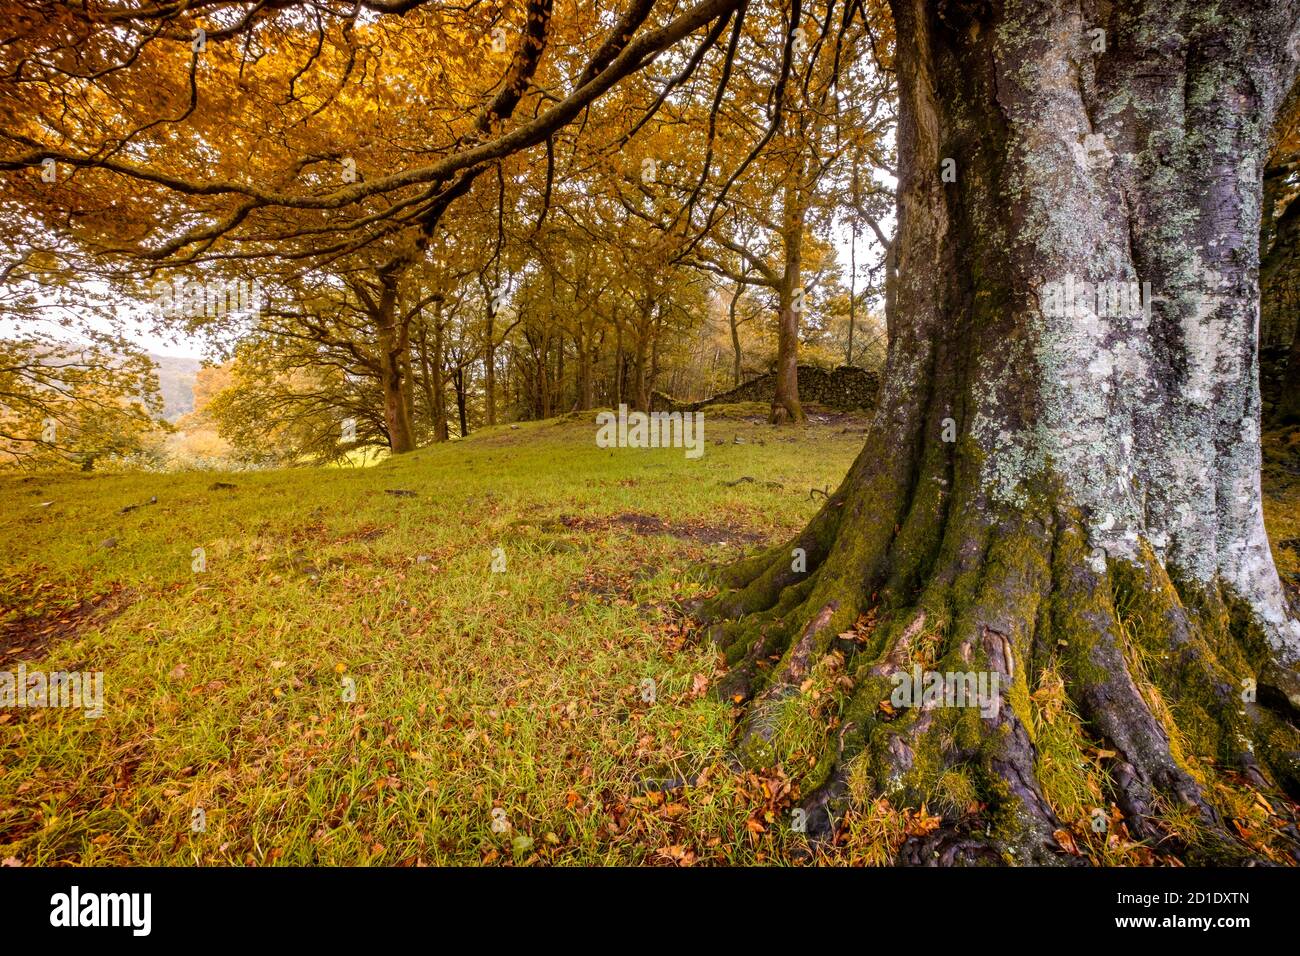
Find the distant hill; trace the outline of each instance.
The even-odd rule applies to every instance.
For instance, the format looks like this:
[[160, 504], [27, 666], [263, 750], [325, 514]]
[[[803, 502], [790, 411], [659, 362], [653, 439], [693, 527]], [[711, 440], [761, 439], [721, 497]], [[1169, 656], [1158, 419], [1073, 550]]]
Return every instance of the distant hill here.
[[151, 353], [150, 357], [156, 365], [161, 394], [164, 401], [164, 417], [169, 421], [174, 422], [181, 416], [192, 411], [194, 406], [193, 385], [201, 362], [196, 359], [156, 355]]

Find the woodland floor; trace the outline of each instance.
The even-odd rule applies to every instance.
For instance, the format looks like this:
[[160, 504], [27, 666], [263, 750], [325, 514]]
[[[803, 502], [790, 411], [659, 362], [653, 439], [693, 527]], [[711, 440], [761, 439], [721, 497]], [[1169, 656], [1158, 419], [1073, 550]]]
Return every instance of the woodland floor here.
[[[758, 405], [706, 410], [706, 453], [694, 462], [679, 449], [598, 449], [590, 415], [498, 428], [368, 468], [156, 475], [27, 475], [0, 478], [0, 669], [104, 671], [104, 716], [59, 709], [0, 710], [0, 860], [7, 864], [745, 864], [807, 861], [805, 838], [789, 827], [801, 767], [740, 774], [727, 759], [734, 709], [708, 692], [720, 676], [716, 652], [696, 642], [673, 608], [705, 587], [699, 568], [798, 531], [842, 477], [863, 442], [865, 418], [822, 411], [805, 431], [771, 429]], [[1052, 799], [1080, 856], [1106, 864], [1177, 863], [1117, 832], [1092, 834], [1089, 805], [1103, 805], [1106, 753], [1088, 745], [1060, 690], [1045, 683], [1032, 694], [1040, 759], [1081, 769]], [[836, 843], [811, 857], [827, 863], [888, 863], [906, 835], [937, 826], [942, 807], [899, 811], [883, 799], [857, 800]], [[1279, 564], [1300, 605], [1300, 432], [1270, 434], [1265, 509]], [[1287, 862], [1268, 835], [1294, 821], [1298, 809], [1275, 796], [1224, 788], [1217, 798], [1238, 831], [1267, 857]], [[192, 550], [205, 549], [206, 572], [191, 571]], [[492, 573], [493, 548], [504, 549], [505, 573]], [[344, 677], [355, 681], [356, 702], [343, 701]], [[202, 833], [191, 828], [195, 807], [206, 814]]]

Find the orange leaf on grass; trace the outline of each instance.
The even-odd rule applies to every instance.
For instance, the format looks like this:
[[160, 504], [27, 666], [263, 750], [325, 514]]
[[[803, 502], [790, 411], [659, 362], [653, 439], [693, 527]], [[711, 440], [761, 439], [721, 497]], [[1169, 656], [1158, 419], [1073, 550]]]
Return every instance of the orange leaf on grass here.
[[925, 804], [917, 811], [907, 811], [907, 818], [906, 831], [908, 835], [920, 837], [926, 836], [938, 828], [941, 822], [940, 816], [928, 814]]

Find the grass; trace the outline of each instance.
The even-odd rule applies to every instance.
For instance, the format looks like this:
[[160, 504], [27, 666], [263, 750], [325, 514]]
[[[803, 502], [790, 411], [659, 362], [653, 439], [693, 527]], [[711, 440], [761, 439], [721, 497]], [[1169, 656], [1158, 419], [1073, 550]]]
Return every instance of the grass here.
[[[800, 432], [771, 430], [757, 405], [709, 411], [704, 458], [689, 461], [681, 449], [598, 449], [588, 415], [498, 428], [364, 468], [298, 469], [231, 474], [13, 475], [0, 478], [0, 667], [105, 672], [104, 716], [57, 708], [0, 710], [0, 861], [15, 864], [654, 864], [799, 862], [804, 837], [791, 831], [792, 786], [782, 770], [739, 774], [727, 758], [735, 713], [707, 692], [719, 675], [716, 653], [690, 639], [672, 607], [701, 588], [699, 568], [799, 530], [819, 505], [808, 491], [835, 487], [861, 446], [864, 419], [836, 414]], [[1070, 818], [1085, 819], [1096, 780], [1071, 777], [1070, 768], [1091, 762], [1058, 687], [1042, 685], [1040, 737], [1058, 736], [1059, 767], [1044, 782]], [[887, 863], [903, 838], [928, 818], [873, 799], [851, 812], [833, 862]], [[1300, 534], [1300, 501], [1269, 494], [1269, 528]]]
[[[732, 710], [706, 693], [718, 668], [713, 652], [687, 639], [669, 605], [696, 590], [698, 564], [737, 556], [753, 543], [793, 532], [817, 509], [808, 489], [836, 485], [861, 444], [861, 419], [838, 419], [800, 433], [777, 433], [758, 422], [761, 409], [734, 408], [706, 419], [707, 453], [693, 462], [679, 449], [597, 449], [590, 420], [508, 425], [368, 468], [302, 469], [232, 474], [10, 476], [0, 480], [4, 508], [0, 556], [0, 667], [105, 672], [105, 713], [95, 720], [62, 708], [0, 711], [0, 858], [25, 864], [338, 864], [756, 862], [784, 855], [780, 781], [733, 773], [725, 765]], [[648, 790], [649, 781], [694, 780], [690, 789]], [[497, 547], [507, 570], [491, 571]]]

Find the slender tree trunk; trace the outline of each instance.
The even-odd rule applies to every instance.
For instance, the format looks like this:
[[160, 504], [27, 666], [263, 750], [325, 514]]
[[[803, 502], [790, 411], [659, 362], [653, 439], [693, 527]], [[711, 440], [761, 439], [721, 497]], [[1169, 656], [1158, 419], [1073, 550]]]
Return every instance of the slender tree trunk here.
[[855, 223], [851, 231], [850, 254], [849, 310], [849, 322], [846, 351], [845, 366], [852, 366], [853, 350], [853, 343], [856, 321], [856, 258], [857, 228]]
[[784, 270], [779, 288], [778, 349], [775, 390], [769, 420], [775, 424], [790, 423], [803, 424], [805, 418], [798, 395], [797, 373], [799, 332], [803, 304], [802, 273], [802, 249], [804, 225], [804, 212], [800, 189], [802, 162], [787, 175], [784, 191], [782, 239], [784, 250]]
[[662, 318], [653, 322], [651, 326], [647, 375], [644, 386], [645, 410], [650, 411], [653, 406], [653, 394], [660, 379], [660, 335]]
[[421, 383], [425, 398], [426, 405], [431, 422], [436, 420], [436, 402], [434, 386], [434, 378], [428, 344], [426, 325], [422, 319], [417, 329], [418, 353], [421, 370]]
[[584, 360], [586, 364], [586, 384], [584, 394], [584, 406], [588, 409], [594, 408], [597, 400], [597, 381], [599, 356], [594, 345], [588, 345], [584, 352]]
[[[1300, 710], [1300, 625], [1289, 617], [1262, 522], [1256, 336], [1260, 175], [1269, 120], [1296, 70], [1285, 44], [1297, 31], [1296, 4], [1231, 0], [1187, 6], [1152, 0], [1108, 7], [1110, 20], [1093, 24], [1068, 0], [1011, 0], [983, 5], [893, 0], [899, 97], [898, 308], [880, 400], [867, 445], [841, 485], [799, 537], [723, 572], [724, 590], [700, 611], [732, 666], [718, 692], [746, 703], [738, 756], [753, 766], [812, 767], [797, 783], [813, 836], [826, 837], [849, 805], [879, 799], [940, 812], [941, 826], [902, 843], [901, 862], [1068, 862], [1062, 831], [1090, 840], [1087, 818], [1035, 743], [1036, 694], [1060, 686], [1080, 718], [1075, 743], [1113, 752], [1097, 806], [1133, 837], [1193, 859], [1246, 861], [1256, 855], [1229, 827], [1213, 786], [1243, 780], [1300, 795], [1299, 735], [1291, 722]], [[891, 689], [912, 669], [986, 675], [996, 707], [891, 705]], [[1074, 282], [1151, 282], [1152, 317], [1078, 298], [1063, 309], [1061, 291]], [[843, 670], [854, 688], [827, 709], [821, 691]], [[833, 730], [809, 737], [826, 712], [842, 715]], [[1091, 28], [1105, 29], [1106, 51], [1090, 46]]]
[[412, 442], [414, 446], [414, 424], [416, 420], [414, 394], [414, 379], [411, 350], [409, 324], [404, 324], [403, 329], [403, 336], [405, 343], [402, 350], [400, 367], [401, 377], [402, 397], [405, 411], [404, 412], [412, 438]]
[[741, 383], [742, 369], [742, 353], [737, 321], [738, 309], [738, 304], [744, 289], [744, 283], [738, 281], [736, 285], [728, 306], [728, 315], [733, 353], [733, 370], [732, 374], [733, 386], [737, 386]]
[[579, 409], [588, 411], [594, 407], [594, 390], [593, 347], [589, 342], [587, 333], [583, 329], [575, 340], [575, 344], [579, 361]]
[[648, 356], [647, 337], [644, 333], [644, 324], [638, 332], [633, 358], [633, 367], [632, 371], [633, 381], [632, 392], [633, 406], [636, 410], [649, 411], [649, 377], [647, 373]]
[[455, 391], [458, 416], [459, 433], [461, 438], [467, 437], [469, 433], [467, 421], [466, 400], [465, 366], [457, 365], [453, 374], [453, 383]]
[[495, 312], [490, 301], [487, 313], [485, 350], [484, 355], [485, 424], [489, 427], [497, 424], [496, 408], [496, 368], [495, 361], [496, 349], [494, 323]]
[[442, 320], [442, 303], [438, 302], [434, 317], [434, 341], [428, 376], [432, 395], [431, 408], [434, 442], [445, 442], [449, 440], [449, 432], [447, 424], [446, 393], [444, 361], [444, 328]]
[[[775, 424], [804, 421], [804, 416], [798, 396], [797, 374], [798, 352], [798, 340], [800, 317], [796, 302], [795, 289], [788, 277], [779, 287], [778, 340], [778, 349], [775, 390], [772, 401], [770, 421]], [[793, 281], [799, 282], [797, 272]]]
[[545, 417], [546, 411], [545, 387], [544, 383], [546, 378], [545, 368], [541, 361], [534, 354], [534, 359], [528, 368], [529, 376], [528, 386], [531, 409], [531, 414], [534, 419], [541, 419]]
[[555, 388], [555, 394], [553, 405], [557, 413], [564, 411], [565, 359], [565, 344], [563, 335], [556, 335], [557, 362]]
[[623, 347], [623, 334], [621, 324], [617, 330], [616, 343], [616, 352], [614, 368], [615, 374], [615, 404], [622, 404], [626, 401], [625, 376], [626, 362]]
[[887, 346], [892, 344], [895, 333], [897, 306], [898, 268], [898, 245], [895, 239], [887, 249], [885, 259], [885, 301], [884, 306], [886, 326], [886, 338]]
[[546, 419], [551, 417], [553, 413], [552, 398], [553, 393], [550, 377], [550, 336], [548, 332], [544, 332], [542, 337], [541, 344], [537, 359], [537, 365], [539, 374], [538, 383], [538, 389], [540, 402], [539, 415], [540, 419]]

